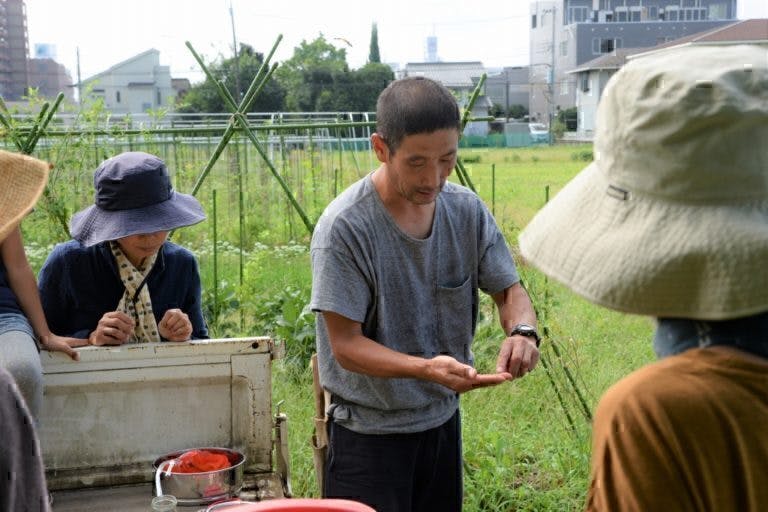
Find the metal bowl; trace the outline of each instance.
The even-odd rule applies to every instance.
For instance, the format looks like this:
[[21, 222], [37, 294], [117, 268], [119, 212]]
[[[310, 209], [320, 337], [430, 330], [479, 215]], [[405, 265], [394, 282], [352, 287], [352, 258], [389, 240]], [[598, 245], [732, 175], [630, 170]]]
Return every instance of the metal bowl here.
[[[168, 494], [175, 496], [179, 505], [204, 505], [234, 497], [242, 489], [245, 457], [242, 453], [226, 448], [205, 447], [187, 449], [166, 454], [156, 459], [152, 465], [155, 472], [155, 495]], [[226, 455], [230, 463], [230, 467], [209, 472], [191, 473], [175, 473], [167, 471], [170, 462], [190, 450], [204, 450], [214, 453]]]

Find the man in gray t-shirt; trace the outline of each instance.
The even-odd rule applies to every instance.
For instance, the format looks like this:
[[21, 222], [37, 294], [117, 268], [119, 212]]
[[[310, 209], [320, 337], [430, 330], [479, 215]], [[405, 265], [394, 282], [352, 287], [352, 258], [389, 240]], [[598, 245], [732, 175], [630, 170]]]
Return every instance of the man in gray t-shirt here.
[[[381, 166], [346, 190], [327, 207], [315, 229], [311, 246], [313, 281], [311, 307], [317, 314], [317, 346], [321, 385], [329, 392], [329, 449], [324, 478], [324, 496], [356, 499], [383, 511], [460, 510], [462, 497], [460, 421], [458, 415], [458, 393], [519, 378], [535, 367], [539, 357], [535, 312], [520, 283], [510, 252], [490, 212], [473, 192], [446, 181], [455, 166], [461, 123], [455, 99], [441, 84], [424, 78], [408, 78], [391, 83], [380, 96], [377, 105], [377, 132], [370, 138]], [[506, 336], [500, 347], [495, 374], [480, 375], [474, 370], [471, 346], [477, 319], [480, 290], [492, 295], [499, 309], [501, 324]]]

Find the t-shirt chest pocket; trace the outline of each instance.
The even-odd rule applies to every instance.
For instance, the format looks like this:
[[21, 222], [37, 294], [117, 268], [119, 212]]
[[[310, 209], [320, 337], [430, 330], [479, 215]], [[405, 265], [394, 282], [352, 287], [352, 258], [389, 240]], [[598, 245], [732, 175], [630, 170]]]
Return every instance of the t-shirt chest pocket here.
[[465, 363], [470, 362], [470, 351], [469, 347], [473, 336], [475, 312], [474, 297], [472, 278], [468, 277], [460, 286], [452, 287], [438, 286], [436, 291], [437, 307], [437, 331], [442, 351]]

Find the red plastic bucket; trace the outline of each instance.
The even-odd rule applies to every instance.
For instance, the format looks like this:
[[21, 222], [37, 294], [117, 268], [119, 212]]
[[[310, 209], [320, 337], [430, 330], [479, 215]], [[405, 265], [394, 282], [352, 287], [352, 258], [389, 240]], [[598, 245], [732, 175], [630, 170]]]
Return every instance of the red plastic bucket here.
[[206, 512], [376, 512], [373, 508], [355, 501], [336, 499], [276, 499], [256, 503], [250, 502], [234, 501], [215, 504], [207, 508]]

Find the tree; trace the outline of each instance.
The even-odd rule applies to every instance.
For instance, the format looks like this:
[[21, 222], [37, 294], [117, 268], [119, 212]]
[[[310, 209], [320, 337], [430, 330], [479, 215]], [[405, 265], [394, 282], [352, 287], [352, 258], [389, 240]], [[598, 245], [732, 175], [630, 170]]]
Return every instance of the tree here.
[[394, 78], [394, 74], [392, 70], [388, 65], [379, 63], [369, 63], [361, 68], [353, 72], [353, 94], [351, 100], [350, 109], [358, 111], [376, 111], [376, 102], [379, 95]]
[[313, 88], [314, 111], [358, 112], [375, 110], [377, 97], [395, 76], [389, 66], [382, 64], [370, 63], [357, 70], [333, 72], [329, 75], [315, 75], [313, 79], [315, 83], [323, 81], [322, 87]]
[[379, 47], [378, 38], [377, 24], [373, 23], [372, 25], [370, 47], [369, 54], [368, 63], [381, 63]]
[[576, 131], [578, 127], [578, 112], [576, 107], [560, 110], [558, 113], [557, 118], [565, 127], [565, 131]]
[[518, 104], [514, 104], [509, 106], [507, 114], [510, 118], [517, 119], [524, 119], [529, 113], [527, 108], [523, 105]]
[[[209, 65], [209, 69], [215, 78], [222, 81], [234, 98], [243, 97], [246, 91], [262, 64], [264, 57], [262, 53], [255, 52], [252, 46], [245, 44], [241, 44], [236, 67], [235, 57], [220, 60]], [[221, 97], [215, 83], [207, 76], [204, 82], [193, 85], [176, 108], [180, 112], [211, 113], [230, 112], [231, 110]], [[257, 111], [266, 112], [283, 110], [284, 104], [285, 92], [281, 85], [274, 79], [270, 79], [256, 98], [248, 111], [253, 112]], [[241, 91], [239, 96], [236, 92], [236, 69], [239, 69]]]
[[285, 103], [285, 109], [295, 111], [314, 111], [318, 97], [323, 90], [329, 89], [333, 82], [332, 76], [336, 72], [349, 72], [346, 60], [346, 50], [336, 48], [325, 39], [321, 32], [316, 39], [308, 43], [305, 39], [294, 50], [293, 56], [281, 64], [276, 71], [277, 79], [286, 92]]

